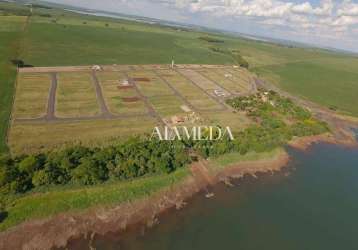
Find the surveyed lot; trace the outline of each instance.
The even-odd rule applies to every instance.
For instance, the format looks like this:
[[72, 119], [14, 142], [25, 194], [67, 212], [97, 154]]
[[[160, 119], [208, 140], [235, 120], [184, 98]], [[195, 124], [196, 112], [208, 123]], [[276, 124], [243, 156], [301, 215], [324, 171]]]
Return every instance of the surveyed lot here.
[[90, 66], [25, 68], [20, 70], [17, 79], [17, 85], [8, 144], [13, 154], [17, 154], [41, 151], [78, 143], [97, 146], [107, 144], [119, 139], [135, 135], [151, 134], [155, 126], [206, 125], [230, 126], [234, 131], [239, 131], [247, 126], [251, 122], [243, 114], [235, 113], [225, 103], [225, 99], [237, 95], [246, 95], [255, 90], [254, 78], [245, 70], [233, 66], [193, 65], [176, 65], [173, 69], [168, 65], [113, 65], [94, 67]]

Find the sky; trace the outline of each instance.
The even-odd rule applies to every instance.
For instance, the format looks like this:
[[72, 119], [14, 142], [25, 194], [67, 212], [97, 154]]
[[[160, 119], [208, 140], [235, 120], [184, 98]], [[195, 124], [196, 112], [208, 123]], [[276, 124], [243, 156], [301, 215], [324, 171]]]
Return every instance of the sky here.
[[204, 26], [255, 35], [289, 40], [317, 45], [323, 47], [331, 47], [358, 52], [358, 0], [344, 0], [340, 1], [330, 0], [46, 0], [50, 2], [59, 3], [93, 9], [143, 16]]

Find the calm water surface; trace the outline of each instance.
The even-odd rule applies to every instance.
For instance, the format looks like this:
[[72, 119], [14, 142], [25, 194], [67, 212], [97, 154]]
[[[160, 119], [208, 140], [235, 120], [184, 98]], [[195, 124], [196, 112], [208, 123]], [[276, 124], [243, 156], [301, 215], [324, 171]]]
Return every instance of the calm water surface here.
[[[203, 194], [198, 195], [189, 201], [189, 205], [185, 209], [178, 211], [170, 211], [160, 217], [160, 224], [149, 230], [135, 230], [124, 235], [114, 234], [96, 237], [92, 245], [95, 249], [162, 250], [238, 249], [247, 250], [319, 250], [358, 249], [358, 149], [348, 149], [333, 145], [319, 144], [312, 147], [311, 151], [305, 152], [290, 150], [292, 160], [288, 167], [281, 173], [273, 175], [263, 175], [256, 179], [248, 177], [236, 183], [234, 188], [223, 185], [215, 186], [212, 190], [216, 195], [210, 199], [205, 198]], [[71, 242], [70, 249], [88, 249], [88, 244], [84, 239]]]

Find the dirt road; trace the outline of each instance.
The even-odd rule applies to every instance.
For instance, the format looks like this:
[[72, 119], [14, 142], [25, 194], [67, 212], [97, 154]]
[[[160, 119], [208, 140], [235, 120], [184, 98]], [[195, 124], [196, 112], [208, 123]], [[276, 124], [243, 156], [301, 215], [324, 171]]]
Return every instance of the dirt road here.
[[101, 110], [101, 116], [104, 118], [109, 118], [113, 117], [113, 114], [111, 114], [105, 102], [101, 87], [95, 71], [92, 71], [92, 75], [93, 83], [95, 87], [96, 94], [97, 100]]

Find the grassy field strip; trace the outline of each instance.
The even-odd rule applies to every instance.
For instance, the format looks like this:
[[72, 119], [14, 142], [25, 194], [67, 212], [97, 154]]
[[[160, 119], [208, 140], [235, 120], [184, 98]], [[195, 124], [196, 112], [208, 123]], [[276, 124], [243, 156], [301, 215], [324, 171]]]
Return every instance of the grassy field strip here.
[[250, 73], [246, 71], [233, 69], [228, 69], [224, 70], [218, 70], [214, 71], [221, 75], [230, 74], [233, 76], [228, 78], [228, 79], [233, 81], [239, 85], [243, 90], [244, 91], [249, 91], [250, 89], [250, 84], [251, 78], [249, 75]]
[[[196, 40], [197, 34], [184, 34], [184, 32], [158, 32], [158, 27], [149, 28], [145, 31], [139, 31], [131, 28], [119, 29], [111, 28], [112, 20], [107, 28], [104, 21], [102, 26], [90, 26], [85, 24], [79, 25], [67, 25], [59, 23], [41, 23], [35, 22], [31, 24], [24, 46], [24, 52], [22, 56], [24, 60], [36, 66], [79, 65], [90, 65], [95, 62], [102, 65], [125, 64], [169, 64], [173, 55], [178, 63], [210, 63], [214, 61], [218, 64], [226, 63], [229, 60], [227, 56], [211, 52], [205, 47], [201, 47], [201, 42]], [[86, 46], [81, 46], [85, 40]], [[54, 20], [49, 18], [49, 21]]]
[[16, 77], [16, 67], [11, 64], [9, 60], [18, 54], [21, 43], [22, 34], [21, 33], [27, 17], [11, 16], [0, 16], [0, 63], [0, 67], [1, 71], [0, 76], [0, 123], [0, 153], [5, 152], [9, 149], [6, 144], [7, 140], [7, 134], [14, 96], [15, 89], [14, 85]]
[[284, 153], [286, 151], [282, 148], [277, 148], [269, 152], [258, 153], [256, 152], [250, 152], [244, 155], [242, 155], [239, 153], [231, 153], [223, 155], [213, 159], [211, 159], [210, 164], [211, 170], [216, 172], [221, 170], [227, 167], [243, 162], [255, 161], [268, 159], [272, 160]]
[[10, 227], [30, 219], [37, 219], [52, 216], [64, 212], [80, 212], [87, 208], [112, 206], [142, 198], [147, 197], [154, 193], [164, 189], [169, 188], [185, 179], [189, 174], [188, 168], [178, 169], [175, 173], [141, 178], [136, 180], [102, 185], [85, 188], [75, 188], [68, 190], [64, 190], [54, 191], [47, 193], [31, 195], [16, 200], [11, 207], [8, 208], [8, 217], [0, 225], [0, 232]]
[[225, 127], [229, 126], [230, 128], [233, 132], [237, 132], [241, 131], [247, 127], [252, 123], [249, 118], [248, 118], [243, 114], [237, 113], [233, 114], [231, 111], [227, 110], [228, 111], [214, 112], [206, 112], [201, 114], [202, 117], [206, 120], [208, 124], [210, 124], [214, 126], [220, 125], [221, 127]]
[[101, 65], [102, 68], [104, 72], [112, 72], [127, 71], [131, 70], [131, 66], [129, 65], [118, 65], [114, 64], [116, 65]]
[[149, 101], [153, 106], [158, 113], [163, 117], [168, 117], [176, 115], [180, 116], [185, 114], [185, 113], [180, 107], [181, 105], [185, 105], [177, 96], [173, 95], [169, 96], [161, 96], [149, 98]]
[[337, 109], [342, 112], [354, 116], [358, 116], [358, 100], [357, 96], [358, 84], [358, 59], [355, 64], [345, 67], [344, 69], [340, 68], [342, 65], [338, 62], [337, 64], [341, 65], [334, 68], [334, 62], [330, 61], [329, 65], [314, 61], [310, 62], [304, 62], [281, 65], [281, 66], [264, 67], [259, 69], [258, 74], [262, 76], [267, 80], [277, 85], [292, 94], [307, 98], [312, 101], [330, 108]]
[[26, 17], [22, 16], [0, 16], [0, 24], [1, 22], [0, 28], [0, 32], [12, 32], [21, 30], [22, 26], [23, 27]]
[[[125, 114], [126, 115], [130, 115], [143, 114], [147, 113], [144, 101], [139, 98], [136, 92], [134, 88], [126, 88], [120, 89], [120, 83], [125, 80], [127, 80], [127, 78], [123, 73], [119, 72], [112, 72], [104, 71], [102, 72], [98, 72], [97, 75], [101, 85], [105, 101], [111, 113], [119, 115]], [[138, 100], [134, 101], [126, 101], [126, 98], [138, 98]]]
[[218, 109], [222, 107], [215, 101], [211, 99], [200, 89], [195, 86], [189, 81], [179, 74], [174, 71], [170, 70], [160, 70], [158, 72], [161, 77], [165, 79], [185, 98], [195, 107], [200, 110]]
[[[129, 71], [128, 74], [130, 78], [134, 79], [139, 89], [143, 94], [144, 95], [148, 97], [154, 96], [167, 95], [173, 94], [172, 90], [160, 79], [156, 76], [154, 72], [147, 70], [138, 70], [136, 71]], [[142, 80], [135, 80], [136, 78], [138, 79], [142, 78]]]
[[170, 67], [170, 65], [162, 64], [151, 64], [147, 65], [141, 65], [141, 67], [145, 70], [153, 70], [160, 69], [158, 70], [163, 69], [169, 69]]
[[[73, 26], [87, 27], [104, 28], [112, 29], [116, 31], [124, 31], [128, 30], [142, 32], [155, 32], [171, 34], [177, 34], [176, 30], [171, 28], [154, 26], [149, 24], [128, 21], [102, 17], [89, 16], [85, 16], [71, 12], [67, 12], [65, 18], [58, 12], [54, 12], [53, 14], [57, 19], [56, 24], [60, 25]], [[40, 24], [53, 24], [53, 19], [49, 18], [36, 16], [33, 21]], [[191, 36], [194, 34], [179, 34], [182, 36]], [[108, 27], [105, 25], [108, 24]]]
[[249, 92], [252, 88], [251, 81], [253, 81], [254, 80], [247, 75], [250, 74], [246, 71], [231, 69], [227, 69], [229, 70], [216, 71], [214, 71], [220, 75], [224, 75], [224, 76], [228, 74], [228, 75], [232, 74], [227, 79], [233, 82], [238, 85], [238, 86], [244, 94], [245, 93]]
[[201, 73], [206, 76], [210, 79], [219, 83], [224, 87], [228, 89], [234, 94], [240, 94], [245, 93], [247, 92], [248, 84], [242, 82], [242, 80], [235, 81], [235, 80], [224, 76], [228, 73], [226, 71], [218, 70], [205, 70], [205, 71]]
[[14, 123], [11, 128], [9, 135], [9, 146], [13, 154], [32, 153], [40, 151], [47, 151], [53, 149], [60, 148], [66, 145], [72, 145], [80, 143], [90, 146], [93, 145], [102, 145], [134, 135], [141, 135], [145, 133], [151, 133], [156, 123], [156, 120], [149, 116], [140, 116], [136, 117], [131, 117], [123, 119], [103, 120], [95, 120], [53, 123], [34, 123], [30, 124], [20, 123]]
[[74, 73], [58, 73], [58, 86], [56, 98], [56, 116], [61, 117], [79, 117], [94, 116], [100, 113], [99, 107], [96, 96], [94, 85], [93, 86], [91, 75], [88, 73], [83, 73], [78, 72]]
[[225, 89], [230, 90], [230, 93], [235, 94], [233, 95], [240, 94], [242, 90], [238, 85], [231, 81], [227, 79], [225, 79], [224, 75], [219, 75], [218, 73], [214, 72], [211, 70], [201, 70], [200, 73], [201, 74], [211, 80], [216, 82], [225, 88]]
[[18, 78], [13, 117], [16, 119], [33, 118], [37, 118], [45, 116], [46, 114], [48, 103], [49, 92], [51, 80], [49, 74], [19, 74]]
[[[182, 73], [184, 75], [189, 78], [193, 81], [199, 86], [204, 89], [209, 91], [212, 92], [216, 89], [221, 89], [220, 86], [217, 85], [213, 82], [208, 79], [197, 73], [197, 70], [184, 69], [180, 70], [181, 69], [177, 70]], [[230, 94], [226, 91], [223, 92], [225, 92], [228, 94]]]

